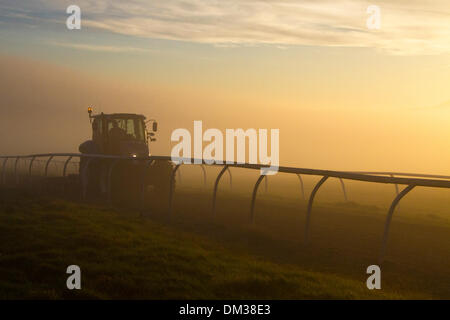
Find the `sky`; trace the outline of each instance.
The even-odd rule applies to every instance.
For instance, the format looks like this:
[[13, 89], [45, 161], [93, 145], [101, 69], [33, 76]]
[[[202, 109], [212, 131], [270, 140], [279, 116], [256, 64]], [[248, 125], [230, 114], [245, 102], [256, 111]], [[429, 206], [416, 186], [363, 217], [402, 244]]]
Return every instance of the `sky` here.
[[[177, 128], [193, 129], [193, 120], [202, 120], [205, 128], [280, 128], [280, 165], [340, 170], [379, 170], [450, 174], [450, 2], [442, 0], [428, 1], [407, 0], [389, 1], [268, 0], [110, 1], [0, 0], [0, 140], [0, 154], [77, 151], [78, 145], [91, 136], [86, 110], [91, 104], [95, 111], [142, 113], [159, 121], [158, 141], [151, 145], [153, 154], [171, 154], [170, 133]], [[66, 7], [75, 4], [81, 8], [81, 30], [68, 30]], [[380, 7], [381, 29], [369, 29], [367, 8], [372, 5]]]

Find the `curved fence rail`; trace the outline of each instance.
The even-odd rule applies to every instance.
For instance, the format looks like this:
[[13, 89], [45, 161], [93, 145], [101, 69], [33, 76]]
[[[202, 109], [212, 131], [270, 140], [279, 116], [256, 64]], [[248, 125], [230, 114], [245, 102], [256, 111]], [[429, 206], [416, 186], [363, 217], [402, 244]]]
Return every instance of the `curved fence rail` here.
[[[221, 166], [222, 168], [215, 180], [212, 197], [212, 207], [211, 212], [214, 217], [216, 210], [216, 199], [219, 183], [226, 171], [229, 175], [230, 187], [232, 182], [231, 168], [243, 168], [253, 170], [271, 170], [268, 165], [241, 163], [212, 163], [212, 161], [190, 158], [179, 158], [173, 159], [168, 156], [131, 157], [107, 155], [68, 153], [52, 153], [50, 154], [39, 154], [15, 156], [0, 156], [1, 173], [0, 178], [3, 185], [7, 185], [6, 176], [9, 168], [13, 177], [14, 184], [19, 184], [19, 164], [21, 160], [29, 161], [26, 171], [31, 184], [33, 165], [40, 163], [44, 165], [44, 176], [48, 177], [50, 165], [53, 165], [55, 170], [59, 169], [57, 164], [62, 165], [61, 177], [66, 177], [68, 166], [74, 164], [73, 159], [77, 158], [86, 160], [84, 171], [94, 159], [108, 159], [113, 160], [109, 163], [107, 184], [108, 201], [111, 201], [111, 177], [115, 167], [119, 160], [132, 161], [143, 161], [148, 163], [144, 168], [148, 168], [153, 162], [158, 160], [173, 161], [176, 165], [172, 173], [168, 198], [168, 216], [172, 213], [173, 206], [174, 184], [176, 173], [182, 165], [201, 165], [203, 181], [206, 186], [206, 174], [205, 165], [216, 166]], [[302, 197], [306, 200], [302, 175], [320, 176], [321, 178], [315, 186], [308, 199], [304, 237], [304, 242], [308, 244], [314, 199], [322, 185], [330, 178], [339, 179], [345, 199], [347, 201], [347, 193], [345, 187], [344, 180], [350, 180], [394, 185], [396, 189], [396, 195], [389, 209], [385, 224], [379, 258], [379, 263], [383, 261], [386, 251], [390, 226], [395, 208], [404, 196], [417, 187], [450, 188], [450, 176], [422, 174], [389, 172], [355, 172], [324, 170], [290, 167], [278, 167], [278, 172], [297, 175], [300, 185]], [[255, 220], [255, 205], [258, 189], [264, 179], [267, 192], [267, 175], [260, 175], [254, 185], [249, 215], [252, 224]], [[144, 201], [144, 182], [142, 182], [142, 189], [141, 201]], [[86, 184], [82, 184], [82, 194], [86, 196]], [[397, 185], [407, 186], [400, 192]], [[43, 161], [39, 158], [48, 158]]]

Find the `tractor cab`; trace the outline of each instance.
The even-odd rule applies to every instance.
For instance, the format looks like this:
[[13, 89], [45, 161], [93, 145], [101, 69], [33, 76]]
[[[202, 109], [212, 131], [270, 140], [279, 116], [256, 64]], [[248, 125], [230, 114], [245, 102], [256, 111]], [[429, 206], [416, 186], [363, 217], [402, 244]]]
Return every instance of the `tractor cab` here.
[[[121, 113], [111, 114], [106, 114], [102, 113], [97, 115], [92, 115], [92, 108], [89, 108], [88, 111], [90, 120], [92, 124], [92, 140], [85, 142], [80, 147], [80, 152], [85, 153], [92, 153], [112, 155], [130, 156], [135, 157], [145, 157], [149, 155], [149, 151], [148, 140], [155, 141], [154, 136], [157, 129], [157, 123], [153, 120], [146, 121], [145, 116], [136, 114]], [[149, 131], [146, 126], [148, 122], [152, 122], [152, 126]]]

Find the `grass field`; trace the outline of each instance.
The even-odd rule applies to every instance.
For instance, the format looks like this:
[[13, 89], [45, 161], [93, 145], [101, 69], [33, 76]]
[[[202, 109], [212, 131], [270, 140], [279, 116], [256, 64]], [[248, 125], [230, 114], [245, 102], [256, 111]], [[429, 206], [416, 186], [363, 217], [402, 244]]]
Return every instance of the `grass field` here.
[[[146, 217], [142, 219], [136, 212], [106, 208], [101, 206], [71, 203], [67, 201], [36, 196], [29, 193], [1, 189], [0, 219], [0, 299], [33, 298], [53, 299], [70, 298], [166, 299], [171, 298], [189, 299], [252, 298], [298, 299], [371, 298], [402, 298], [402, 295], [384, 291], [375, 292], [367, 290], [364, 282], [331, 274], [307, 271], [298, 266], [276, 262], [243, 252], [237, 252], [205, 236], [181, 230], [178, 223], [166, 223]], [[72, 264], [79, 265], [82, 271], [82, 290], [66, 290], [66, 267]]]
[[[31, 298], [58, 299], [63, 298], [166, 299], [170, 298], [189, 299], [399, 299], [407, 298], [450, 299], [449, 282], [450, 222], [442, 218], [396, 218], [393, 223], [386, 260], [382, 267], [382, 290], [369, 291], [365, 286], [367, 265], [376, 264], [385, 215], [385, 211], [373, 206], [365, 206], [354, 203], [319, 203], [315, 204], [310, 245], [302, 244], [304, 219], [303, 201], [265, 197], [257, 202], [257, 217], [255, 225], [248, 224], [248, 198], [221, 191], [218, 200], [217, 217], [210, 216], [210, 195], [196, 190], [177, 190], [174, 215], [168, 221], [165, 210], [166, 201], [161, 201], [142, 217], [138, 212], [128, 209], [115, 209], [93, 204], [82, 204], [10, 190], [0, 190], [0, 298]], [[65, 288], [67, 265], [78, 264], [82, 271], [82, 291], [70, 291]]]

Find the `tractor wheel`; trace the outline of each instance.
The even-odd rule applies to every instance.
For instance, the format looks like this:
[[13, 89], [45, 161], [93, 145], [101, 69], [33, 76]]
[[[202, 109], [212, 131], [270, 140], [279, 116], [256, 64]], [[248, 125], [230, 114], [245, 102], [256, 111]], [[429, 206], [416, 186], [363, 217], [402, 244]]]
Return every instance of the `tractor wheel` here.
[[129, 162], [125, 161], [117, 164], [114, 169], [112, 174], [111, 189], [111, 201], [116, 204], [133, 208], [138, 207], [141, 196], [141, 191], [143, 167], [139, 165], [135, 165]]
[[79, 175], [81, 184], [82, 192], [85, 193], [84, 197], [90, 198], [94, 198], [94, 199], [98, 197], [100, 193], [99, 182], [100, 178], [99, 171], [100, 173], [101, 162], [97, 160], [93, 159], [89, 161], [89, 160], [82, 157], [79, 164]]

